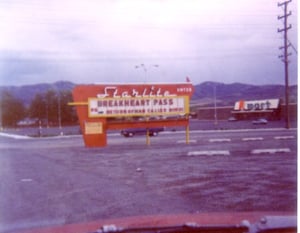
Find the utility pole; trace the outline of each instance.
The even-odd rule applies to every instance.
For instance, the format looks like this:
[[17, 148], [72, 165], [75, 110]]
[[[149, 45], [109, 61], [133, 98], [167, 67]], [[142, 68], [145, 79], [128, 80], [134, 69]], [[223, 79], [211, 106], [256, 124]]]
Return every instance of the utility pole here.
[[283, 54], [278, 57], [281, 58], [284, 63], [285, 75], [285, 114], [286, 128], [288, 129], [290, 128], [289, 111], [289, 88], [288, 69], [288, 62], [289, 64], [288, 57], [292, 54], [288, 53], [288, 48], [290, 45], [287, 34], [288, 30], [293, 26], [287, 24], [287, 19], [291, 14], [291, 10], [288, 14], [287, 12], [287, 8], [288, 4], [293, 0], [289, 0], [281, 3], [278, 3], [278, 7], [283, 7], [284, 13], [282, 16], [278, 16], [278, 20], [279, 20], [283, 19], [284, 23], [284, 27], [282, 29], [278, 29], [279, 33], [283, 32], [284, 34], [284, 45], [278, 49], [284, 50]]

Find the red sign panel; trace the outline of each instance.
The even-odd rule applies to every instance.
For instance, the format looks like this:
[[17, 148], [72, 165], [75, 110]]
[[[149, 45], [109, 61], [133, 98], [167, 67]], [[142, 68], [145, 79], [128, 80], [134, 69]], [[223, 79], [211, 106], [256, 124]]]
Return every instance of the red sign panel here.
[[83, 85], [79, 85], [75, 87], [74, 92], [83, 92], [88, 91], [86, 98], [90, 97], [99, 98], [113, 98], [140, 97], [144, 98], [149, 97], [159, 97], [182, 96], [191, 96], [194, 89], [192, 83], [180, 83], [176, 84], [115, 84]]
[[[83, 132], [84, 141], [86, 146], [106, 146], [106, 129], [112, 129], [133, 127], [132, 122], [126, 122], [123, 124], [114, 125], [105, 119], [109, 117], [136, 116], [171, 115], [183, 115], [189, 113], [189, 100], [193, 93], [194, 89], [192, 83], [179, 83], [173, 84], [160, 83], [156, 84], [117, 84], [79, 85], [74, 88], [73, 93], [74, 102], [71, 104], [76, 106], [81, 128]], [[150, 122], [139, 123], [139, 127], [148, 127], [157, 126], [159, 122], [152, 123]]]

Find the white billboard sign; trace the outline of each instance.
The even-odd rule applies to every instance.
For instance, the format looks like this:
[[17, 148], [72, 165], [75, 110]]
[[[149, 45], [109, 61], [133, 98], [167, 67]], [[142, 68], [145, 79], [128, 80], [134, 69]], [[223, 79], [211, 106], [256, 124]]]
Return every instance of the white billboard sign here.
[[267, 99], [265, 100], [255, 100], [247, 101], [241, 100], [236, 102], [234, 106], [234, 110], [237, 111], [260, 111], [273, 110], [278, 108], [279, 106], [279, 99]]
[[189, 96], [173, 96], [171, 97], [159, 97], [137, 98], [89, 98], [88, 102], [89, 108], [89, 117], [107, 117], [130, 116], [144, 116], [167, 115], [181, 115], [189, 113]]

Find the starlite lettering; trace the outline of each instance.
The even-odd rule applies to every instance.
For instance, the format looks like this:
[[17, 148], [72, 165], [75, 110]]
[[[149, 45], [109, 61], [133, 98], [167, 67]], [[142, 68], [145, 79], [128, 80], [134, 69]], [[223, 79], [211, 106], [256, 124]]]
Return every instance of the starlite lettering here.
[[165, 97], [176, 96], [176, 94], [172, 94], [169, 90], [165, 90], [163, 91], [159, 86], [158, 88], [154, 86], [149, 87], [145, 87], [142, 91], [140, 91], [134, 88], [130, 90], [123, 91], [119, 91], [118, 87], [114, 86], [107, 86], [106, 88], [105, 86], [103, 93], [96, 94], [98, 98], [122, 98], [141, 97]]

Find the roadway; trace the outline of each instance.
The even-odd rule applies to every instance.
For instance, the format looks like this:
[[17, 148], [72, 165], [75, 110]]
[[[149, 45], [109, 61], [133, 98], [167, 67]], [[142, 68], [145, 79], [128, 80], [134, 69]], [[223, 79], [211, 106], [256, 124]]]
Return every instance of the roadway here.
[[50, 226], [128, 216], [159, 214], [213, 212], [268, 211], [296, 211], [297, 191], [297, 131], [293, 129], [280, 129], [226, 130], [191, 130], [190, 141], [186, 144], [184, 131], [166, 131], [155, 137], [151, 137], [151, 144], [147, 146], [144, 135], [126, 139], [115, 132], [108, 134], [108, 146], [104, 148], [85, 148], [81, 136], [66, 136], [46, 138], [12, 137], [0, 137], [1, 154], [0, 159], [0, 232], [11, 232], [15, 230], [45, 226]]

